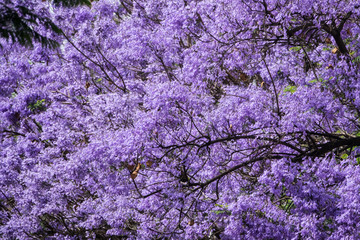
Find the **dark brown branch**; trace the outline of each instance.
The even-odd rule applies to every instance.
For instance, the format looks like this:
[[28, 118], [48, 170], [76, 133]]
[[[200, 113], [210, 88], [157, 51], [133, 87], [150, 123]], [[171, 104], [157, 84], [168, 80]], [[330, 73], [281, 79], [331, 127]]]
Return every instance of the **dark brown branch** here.
[[275, 84], [274, 78], [272, 76], [268, 66], [265, 60], [265, 56], [263, 59], [263, 61], [264, 63], [268, 73], [272, 82], [272, 83], [274, 90], [275, 97], [277, 110], [276, 111], [280, 119], [282, 115], [281, 115], [279, 102], [277, 90]]
[[295, 27], [289, 30], [287, 30], [287, 34], [288, 38], [292, 37], [295, 33], [301, 30], [305, 29], [309, 27], [314, 26], [313, 23], [306, 23], [306, 24], [298, 26]]
[[350, 147], [359, 146], [360, 144], [360, 137], [355, 137], [357, 138], [343, 139], [323, 144], [317, 145], [317, 149], [313, 150], [306, 154], [309, 156], [314, 156], [318, 157], [323, 155], [335, 149], [345, 146]]
[[25, 137], [26, 135], [25, 134], [14, 131], [8, 130], [6, 130], [6, 129], [1, 132], [6, 133], [10, 133], [14, 135], [15, 136], [21, 136]]
[[338, 47], [339, 51], [343, 54], [347, 54], [349, 53], [343, 40], [341, 36], [341, 32], [347, 20], [351, 17], [352, 13], [351, 11], [344, 16], [339, 24], [340, 25], [336, 27], [335, 23], [331, 26], [325, 23], [322, 23], [322, 29], [323, 29], [333, 37]]
[[216, 181], [229, 174], [235, 171], [252, 163], [253, 163], [265, 160], [274, 159], [279, 159], [284, 158], [281, 156], [270, 156], [266, 157], [262, 157], [251, 159], [235, 166], [231, 168], [212, 178], [203, 183], [191, 183], [188, 185], [193, 186], [199, 186], [199, 187], [195, 189], [195, 191], [208, 185], [215, 181]]
[[[286, 146], [298, 152], [299, 153], [304, 153], [304, 151], [297, 147], [289, 143], [275, 139], [267, 137], [262, 137], [255, 135], [233, 135], [235, 136], [230, 136], [223, 138], [219, 138], [214, 140], [210, 140], [210, 137], [206, 136], [202, 136], [182, 145], [172, 145], [164, 146], [160, 145], [161, 148], [166, 149], [173, 149], [185, 147], [190, 146], [195, 146], [200, 148], [204, 148], [217, 143], [227, 142], [232, 140], [249, 139], [254, 139], [272, 142], [272, 143], [276, 143], [281, 145]], [[195, 142], [199, 140], [204, 138], [208, 140], [208, 141], [204, 143], [197, 143]]]
[[304, 157], [321, 157], [327, 153], [331, 152], [334, 150], [342, 147], [349, 148], [357, 146], [360, 146], [360, 137], [356, 137], [354, 138], [342, 139], [312, 146], [305, 152], [292, 159], [293, 162], [301, 162]]
[[312, 70], [315, 77], [318, 82], [320, 82], [320, 81], [316, 73], [315, 67], [313, 63], [312, 63], [310, 58], [305, 49], [302, 45], [301, 48], [302, 49], [304, 53], [306, 58], [308, 61], [310, 65], [310, 67]]

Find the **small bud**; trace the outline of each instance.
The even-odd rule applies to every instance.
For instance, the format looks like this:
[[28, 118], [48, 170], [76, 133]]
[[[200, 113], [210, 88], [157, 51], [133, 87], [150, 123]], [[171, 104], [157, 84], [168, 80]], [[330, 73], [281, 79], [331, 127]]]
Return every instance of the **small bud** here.
[[194, 225], [194, 221], [195, 220], [191, 219], [190, 220], [188, 223], [188, 225], [193, 226]]
[[351, 32], [350, 28], [346, 30], [346, 32], [351, 38], [353, 36], [352, 32]]
[[249, 80], [249, 78], [245, 73], [241, 72], [240, 75], [240, 80], [243, 82], [248, 82]]
[[330, 38], [325, 38], [325, 43], [327, 44], [331, 44], [332, 42]]
[[134, 170], [135, 166], [136, 165], [127, 164], [126, 166], [128, 170], [132, 172]]
[[140, 169], [141, 168], [141, 164], [139, 163], [137, 163], [136, 168], [134, 172], [138, 172]]
[[325, 68], [328, 69], [334, 69], [334, 66], [331, 64], [330, 64]]
[[[134, 179], [136, 178], [141, 167], [141, 164], [139, 163], [138, 162], [134, 171], [132, 171], [132, 172], [130, 176], [133, 180]], [[128, 170], [131, 166], [131, 165], [128, 165]], [[133, 168], [131, 169], [134, 169], [135, 166], [132, 166]]]
[[146, 162], [146, 165], [147, 167], [151, 167], [153, 164], [153, 162], [149, 160], [149, 161]]
[[333, 48], [331, 52], [334, 54], [338, 53], [339, 51], [340, 50], [336, 47], [334, 48]]

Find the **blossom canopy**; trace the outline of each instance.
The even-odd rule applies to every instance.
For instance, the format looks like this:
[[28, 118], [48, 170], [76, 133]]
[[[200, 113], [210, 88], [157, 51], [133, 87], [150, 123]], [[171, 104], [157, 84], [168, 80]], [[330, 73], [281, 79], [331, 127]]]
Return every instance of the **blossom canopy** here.
[[45, 1], [32, 0], [4, 1], [0, 5], [0, 19], [5, 19], [0, 26], [0, 239], [200, 239], [360, 239], [360, 0], [338, 0], [151, 0]]

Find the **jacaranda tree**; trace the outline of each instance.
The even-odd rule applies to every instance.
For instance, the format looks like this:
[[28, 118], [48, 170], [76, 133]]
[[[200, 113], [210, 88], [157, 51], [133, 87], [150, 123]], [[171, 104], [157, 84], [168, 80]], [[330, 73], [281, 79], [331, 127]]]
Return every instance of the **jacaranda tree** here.
[[[53, 50], [35, 42], [31, 48], [23, 47], [16, 37], [1, 38], [0, 73], [0, 238], [9, 239], [280, 239], [360, 239], [360, 0], [108, 0], [91, 1], [91, 5], [68, 8], [57, 1], [18, 0], [38, 17], [29, 29], [61, 45]], [[48, 27], [40, 19], [47, 19], [60, 29]], [[27, 19], [18, 11], [19, 20]]]

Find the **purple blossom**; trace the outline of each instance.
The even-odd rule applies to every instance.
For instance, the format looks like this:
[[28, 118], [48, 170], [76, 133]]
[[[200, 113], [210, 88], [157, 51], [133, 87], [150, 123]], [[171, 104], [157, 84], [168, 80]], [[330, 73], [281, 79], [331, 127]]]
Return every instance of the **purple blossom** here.
[[330, 0], [312, 1], [236, 1], [232, 0], [210, 1], [99, 0], [92, 2], [92, 7], [62, 8], [47, 2], [30, 3], [39, 14], [51, 17], [64, 32], [63, 38], [58, 36], [61, 46], [53, 51], [36, 44], [30, 49], [1, 40], [0, 75], [0, 238], [9, 239], [229, 239], [359, 239], [360, 206], [359, 189], [360, 184], [359, 71], [359, 32], [360, 6], [358, 1]]

